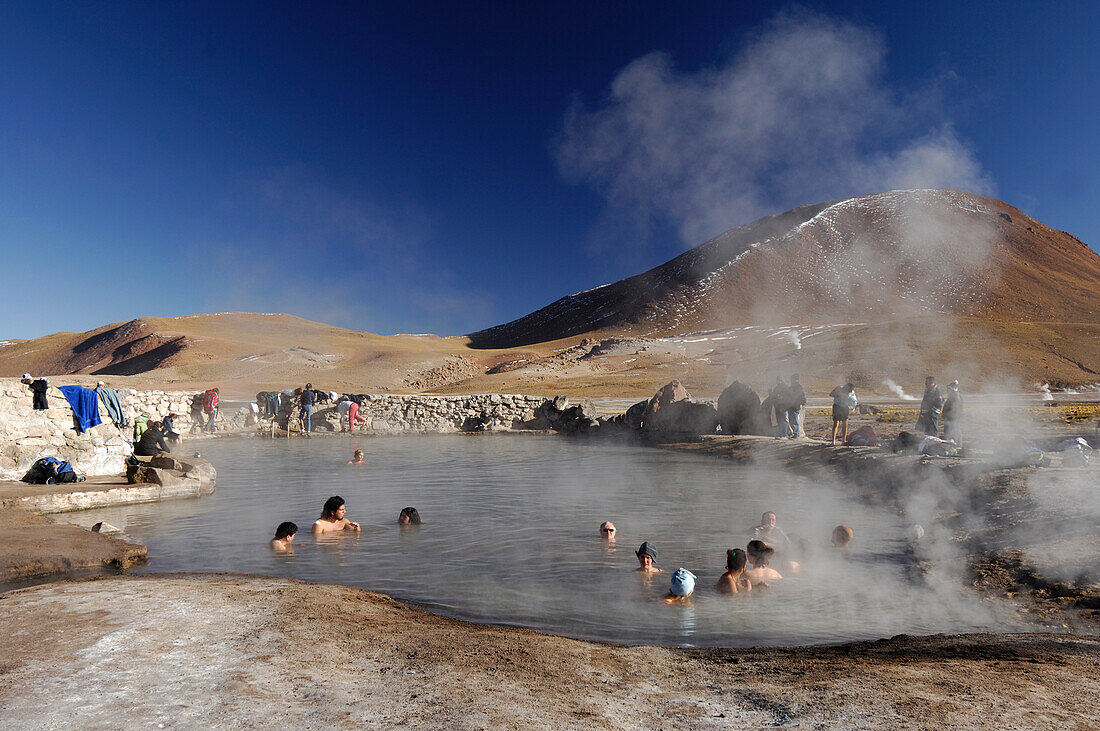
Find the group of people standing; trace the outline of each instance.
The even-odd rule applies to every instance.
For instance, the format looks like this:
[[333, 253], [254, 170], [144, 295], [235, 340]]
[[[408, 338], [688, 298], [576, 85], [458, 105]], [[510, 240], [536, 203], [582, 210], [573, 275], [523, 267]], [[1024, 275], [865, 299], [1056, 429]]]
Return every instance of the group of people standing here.
[[960, 423], [962, 416], [963, 404], [959, 389], [959, 383], [956, 379], [947, 385], [948, 396], [944, 397], [933, 376], [927, 376], [925, 383], [925, 389], [917, 422], [917, 429], [929, 436], [940, 437], [941, 420], [943, 428], [943, 439], [958, 444], [960, 439]]
[[801, 422], [803, 408], [807, 402], [805, 392], [800, 382], [800, 374], [793, 374], [789, 384], [785, 382], [782, 376], [777, 376], [776, 383], [771, 390], [768, 397], [771, 403], [771, 408], [774, 412], [778, 429], [777, 436], [795, 439], [800, 437], [802, 433]]

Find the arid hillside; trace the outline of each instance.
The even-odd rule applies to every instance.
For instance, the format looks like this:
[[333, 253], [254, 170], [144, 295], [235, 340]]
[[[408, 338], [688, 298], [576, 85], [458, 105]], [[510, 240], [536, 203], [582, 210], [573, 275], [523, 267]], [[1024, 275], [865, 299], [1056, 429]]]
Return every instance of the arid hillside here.
[[919, 190], [890, 192], [801, 207], [732, 229], [656, 268], [630, 278], [565, 297], [520, 319], [471, 334], [473, 347], [506, 348], [597, 332], [649, 337], [749, 326], [827, 325], [837, 323], [878, 323], [940, 314], [1012, 322], [1100, 323], [1100, 256], [1069, 233], [1053, 230], [1006, 203], [957, 190]]
[[967, 390], [1033, 390], [1045, 382], [1057, 387], [1100, 385], [1100, 256], [1071, 235], [1049, 228], [1002, 202], [954, 190], [892, 192], [802, 207], [736, 228], [644, 274], [566, 297], [518, 320], [463, 337], [424, 335], [382, 336], [325, 325], [284, 314], [219, 313], [163, 318], [144, 317], [82, 333], [58, 333], [29, 341], [0, 341], [0, 376], [70, 374], [72, 382], [108, 381], [117, 386], [196, 388], [216, 384], [237, 397], [311, 382], [320, 389], [350, 392], [522, 393], [641, 397], [677, 377], [696, 395], [713, 396], [735, 378], [764, 389], [778, 376], [798, 372], [809, 390], [825, 393], [836, 383], [851, 379], [865, 393], [894, 394], [891, 380], [912, 394], [930, 371], [944, 381], [958, 378]]

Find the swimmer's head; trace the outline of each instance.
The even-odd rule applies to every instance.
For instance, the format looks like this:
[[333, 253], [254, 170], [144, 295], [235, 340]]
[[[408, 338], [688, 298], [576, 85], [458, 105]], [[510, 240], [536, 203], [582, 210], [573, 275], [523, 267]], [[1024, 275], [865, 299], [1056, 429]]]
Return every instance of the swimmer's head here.
[[736, 575], [745, 569], [747, 562], [747, 556], [744, 550], [739, 548], [735, 548], [727, 550], [726, 555], [726, 562], [727, 570]]
[[292, 537], [297, 533], [298, 529], [297, 525], [287, 520], [286, 522], [280, 523], [276, 529], [275, 536], [275, 540], [285, 540]]
[[774, 548], [762, 541], [758, 540], [753, 540], [748, 543], [747, 548], [748, 557], [753, 561], [754, 565], [762, 567], [767, 566], [775, 552]]
[[657, 550], [654, 545], [647, 541], [642, 543], [636, 553], [641, 567], [647, 568], [653, 565], [657, 556]]
[[345, 500], [339, 496], [333, 496], [326, 500], [323, 507], [322, 518], [330, 519], [342, 517], [336, 515], [345, 505]]
[[853, 538], [854, 534], [853, 530], [849, 527], [844, 525], [839, 525], [834, 528], [831, 537], [831, 542], [834, 547], [841, 548], [846, 548]]
[[672, 573], [670, 585], [670, 593], [679, 597], [685, 597], [691, 595], [694, 590], [696, 577], [693, 573], [681, 567]]
[[400, 512], [398, 522], [401, 525], [417, 525], [421, 524], [421, 518], [416, 508], [412, 507], [405, 507]]
[[613, 538], [616, 533], [616, 528], [614, 524], [608, 520], [600, 524], [600, 532], [602, 537], [607, 538]]
[[364, 455], [364, 451], [360, 449], [356, 449], [353, 453], [353, 457], [357, 460], [361, 460]]
[[762, 514], [761, 521], [761, 525], [768, 527], [775, 527], [777, 523], [777, 518], [774, 512], [769, 511]]

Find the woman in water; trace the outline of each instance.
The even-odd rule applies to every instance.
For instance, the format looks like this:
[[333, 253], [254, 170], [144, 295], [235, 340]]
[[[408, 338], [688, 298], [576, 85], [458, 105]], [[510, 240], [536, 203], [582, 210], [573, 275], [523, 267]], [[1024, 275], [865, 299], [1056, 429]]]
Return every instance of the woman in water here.
[[616, 527], [611, 521], [605, 521], [600, 526], [600, 530], [601, 538], [608, 543], [614, 543], [616, 538]]
[[681, 567], [671, 574], [670, 589], [663, 601], [668, 604], [690, 604], [694, 590], [696, 577], [693, 573]]
[[752, 583], [747, 577], [743, 576], [747, 563], [747, 555], [743, 549], [736, 548], [727, 550], [726, 555], [726, 571], [719, 579], [716, 588], [720, 593], [736, 594], [751, 591]]
[[359, 523], [347, 520], [345, 516], [346, 512], [345, 501], [341, 496], [332, 496], [325, 502], [322, 514], [312, 527], [312, 533], [316, 535], [324, 533], [343, 531], [361, 531]]
[[748, 542], [747, 549], [748, 558], [753, 567], [744, 571], [744, 575], [755, 586], [767, 586], [767, 582], [781, 580], [783, 576], [777, 571], [769, 567], [769, 562], [775, 553], [775, 549], [763, 542], [758, 540]]
[[639, 571], [647, 574], [661, 572], [662, 570], [655, 565], [655, 560], [657, 556], [657, 548], [647, 541], [642, 543], [636, 553], [639, 563]]
[[352, 465], [359, 465], [365, 463], [364, 458], [364, 452], [360, 449], [356, 449], [353, 453], [353, 459], [348, 461], [347, 464]]
[[416, 508], [412, 507], [405, 507], [400, 512], [398, 520], [398, 524], [403, 526], [408, 525], [421, 525], [421, 518]]

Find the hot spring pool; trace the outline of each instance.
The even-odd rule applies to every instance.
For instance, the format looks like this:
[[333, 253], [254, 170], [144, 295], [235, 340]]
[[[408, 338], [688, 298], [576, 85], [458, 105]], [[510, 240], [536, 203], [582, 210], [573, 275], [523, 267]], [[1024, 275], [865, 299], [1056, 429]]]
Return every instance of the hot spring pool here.
[[[150, 559], [142, 571], [222, 571], [255, 573], [358, 586], [422, 604], [438, 613], [467, 620], [525, 627], [582, 639], [635, 644], [735, 646], [820, 643], [941, 632], [1005, 629], [977, 599], [953, 587], [914, 584], [898, 517], [849, 498], [840, 487], [685, 454], [621, 444], [521, 435], [325, 438], [284, 441], [245, 439], [185, 443], [184, 453], [200, 450], [219, 470], [216, 494], [204, 498], [86, 511], [69, 517], [85, 526], [104, 519], [148, 546]], [[746, 546], [749, 529], [766, 509], [777, 512], [781, 528], [809, 539], [817, 551], [805, 569], [765, 591], [732, 598], [713, 591], [729, 548]], [[349, 518], [363, 524], [363, 533], [313, 539], [308, 531], [330, 494], [346, 498]], [[681, 565], [699, 576], [693, 607], [670, 606], [656, 600], [667, 591], [669, 573]], [[267, 545], [277, 523], [291, 519], [300, 526], [293, 555], [275, 555]], [[657, 544], [662, 572], [648, 580], [636, 571], [635, 550], [644, 539]], [[850, 552], [841, 556], [828, 547], [829, 531], [840, 522], [853, 527], [856, 537]], [[425, 523], [418, 528], [398, 528], [395, 517], [406, 505], [417, 507]], [[597, 526], [608, 518], [619, 528], [616, 545], [601, 542]], [[368, 465], [346, 466], [354, 447], [366, 450]]]

